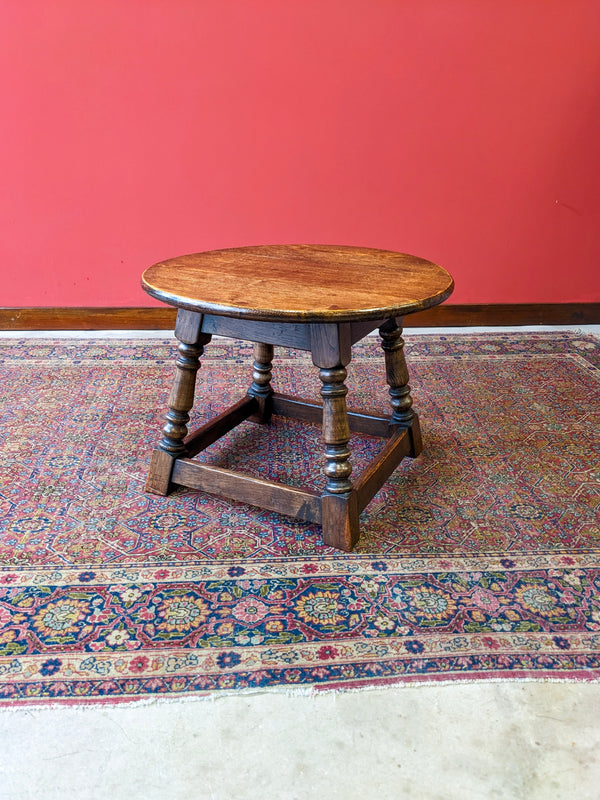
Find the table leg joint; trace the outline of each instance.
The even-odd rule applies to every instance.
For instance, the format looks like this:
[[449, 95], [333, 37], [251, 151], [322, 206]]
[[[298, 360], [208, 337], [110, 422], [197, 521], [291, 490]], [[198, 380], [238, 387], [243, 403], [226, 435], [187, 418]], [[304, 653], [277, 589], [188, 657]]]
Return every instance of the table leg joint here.
[[327, 545], [346, 552], [350, 552], [358, 541], [360, 536], [358, 498], [356, 490], [341, 494], [332, 494], [324, 491], [321, 498], [323, 543]]

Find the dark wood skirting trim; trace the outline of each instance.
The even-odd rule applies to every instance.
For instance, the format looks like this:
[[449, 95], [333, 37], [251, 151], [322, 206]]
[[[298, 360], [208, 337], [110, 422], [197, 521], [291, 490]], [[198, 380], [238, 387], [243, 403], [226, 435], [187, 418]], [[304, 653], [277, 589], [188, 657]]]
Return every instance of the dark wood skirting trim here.
[[[600, 303], [562, 303], [558, 304], [472, 304], [458, 305], [446, 304], [404, 317], [404, 327], [443, 327], [521, 325], [563, 325], [600, 324]], [[174, 330], [176, 310], [170, 307], [102, 308], [98, 307], [77, 308], [70, 307], [38, 307], [34, 308], [0, 308], [0, 330]]]
[[538, 325], [579, 325], [600, 323], [600, 303], [558, 303], [556, 304], [487, 304], [443, 305], [406, 317], [403, 322], [406, 327], [432, 327]]
[[176, 308], [166, 307], [138, 307], [128, 308], [106, 307], [42, 307], [20, 308], [0, 308], [0, 330], [149, 330], [154, 329], [163, 330], [175, 330]]

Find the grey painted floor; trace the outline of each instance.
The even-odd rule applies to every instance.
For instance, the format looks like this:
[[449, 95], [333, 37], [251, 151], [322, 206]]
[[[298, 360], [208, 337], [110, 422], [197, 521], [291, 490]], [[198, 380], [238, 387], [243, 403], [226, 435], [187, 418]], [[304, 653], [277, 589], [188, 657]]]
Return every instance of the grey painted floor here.
[[[275, 692], [244, 694], [183, 702], [77, 708], [0, 710], [0, 800], [66, 800], [73, 798], [88, 800], [221, 799], [301, 800], [323, 796], [329, 800], [344, 799], [476, 800], [600, 800], [600, 685], [533, 682], [482, 682], [414, 686], [338, 694], [292, 695]], [[455, 333], [482, 329], [412, 330], [421, 333]], [[573, 329], [600, 335], [600, 325]], [[131, 334], [120, 330], [107, 334], [118, 339]], [[24, 332], [7, 334], [21, 338]]]

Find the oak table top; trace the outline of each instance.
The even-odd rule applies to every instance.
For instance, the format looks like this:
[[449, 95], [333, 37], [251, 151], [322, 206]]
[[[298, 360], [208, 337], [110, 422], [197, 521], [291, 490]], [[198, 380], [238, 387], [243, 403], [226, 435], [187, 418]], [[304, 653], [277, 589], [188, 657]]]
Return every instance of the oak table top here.
[[441, 303], [451, 294], [454, 284], [452, 277], [441, 267], [421, 258], [392, 251], [346, 246], [312, 245], [264, 245], [211, 251], [177, 257], [156, 264], [147, 269], [142, 276], [142, 287], [152, 296], [171, 305], [197, 312], [251, 320], [310, 323], [336, 323], [389, 318], [419, 311]]

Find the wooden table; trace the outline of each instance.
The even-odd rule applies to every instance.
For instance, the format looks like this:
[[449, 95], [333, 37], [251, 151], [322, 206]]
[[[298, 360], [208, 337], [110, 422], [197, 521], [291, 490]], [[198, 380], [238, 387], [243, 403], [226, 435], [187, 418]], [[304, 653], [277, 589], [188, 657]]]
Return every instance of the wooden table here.
[[[162, 439], [153, 452], [146, 487], [149, 492], [166, 496], [176, 484], [216, 494], [322, 525], [324, 543], [349, 552], [359, 539], [359, 515], [403, 458], [417, 456], [422, 448], [418, 417], [413, 410], [401, 328], [401, 316], [440, 304], [452, 293], [453, 279], [443, 268], [419, 258], [390, 251], [340, 246], [279, 245], [228, 249], [182, 256], [159, 263], [144, 271], [142, 286], [150, 295], [178, 308], [175, 334], [180, 344]], [[323, 493], [283, 485], [195, 461], [193, 457], [246, 419], [264, 425], [274, 414], [322, 424], [325, 458]], [[204, 347], [214, 333], [255, 342], [252, 381], [245, 396], [222, 414], [188, 435], [189, 412], [193, 406], [196, 375]], [[352, 346], [377, 327], [380, 332], [392, 409], [390, 418], [347, 411], [345, 382]], [[275, 392], [270, 385], [274, 344], [310, 351], [322, 383], [322, 405]], [[353, 482], [348, 444], [351, 431], [388, 438], [383, 449]]]

